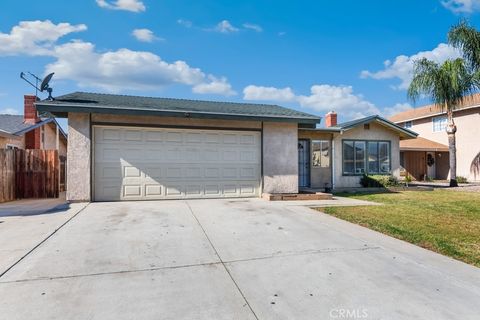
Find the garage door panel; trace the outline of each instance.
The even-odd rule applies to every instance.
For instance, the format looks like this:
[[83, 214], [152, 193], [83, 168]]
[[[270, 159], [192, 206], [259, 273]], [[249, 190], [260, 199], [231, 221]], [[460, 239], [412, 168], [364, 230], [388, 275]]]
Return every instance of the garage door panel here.
[[95, 200], [128, 200], [193, 198], [212, 197], [235, 197], [258, 196], [260, 189], [260, 134], [256, 132], [221, 131], [173, 129], [103, 127], [94, 128], [95, 135], [94, 152]]
[[123, 188], [123, 195], [125, 198], [132, 197], [139, 197], [142, 195], [141, 190], [141, 186], [139, 185], [124, 185]]

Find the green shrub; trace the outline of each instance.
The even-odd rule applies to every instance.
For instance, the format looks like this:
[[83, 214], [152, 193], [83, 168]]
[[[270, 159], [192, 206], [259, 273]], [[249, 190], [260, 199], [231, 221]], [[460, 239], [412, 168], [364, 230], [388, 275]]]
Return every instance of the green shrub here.
[[468, 183], [468, 181], [466, 177], [461, 176], [457, 176], [457, 183]]
[[398, 186], [399, 184], [398, 180], [395, 176], [389, 175], [363, 175], [360, 181], [360, 183], [363, 187], [367, 188], [376, 187], [389, 187]]

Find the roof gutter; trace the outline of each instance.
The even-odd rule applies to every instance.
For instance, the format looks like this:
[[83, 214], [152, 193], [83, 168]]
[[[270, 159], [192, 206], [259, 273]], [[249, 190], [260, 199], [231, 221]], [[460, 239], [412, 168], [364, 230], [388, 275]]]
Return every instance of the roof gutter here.
[[419, 151], [436, 152], [449, 152], [448, 147], [447, 149], [443, 148], [416, 148], [400, 147], [400, 151]]
[[25, 133], [35, 129], [44, 125], [51, 122], [55, 121], [54, 118], [49, 118], [49, 119], [41, 121], [27, 128], [26, 128], [14, 133], [16, 135], [22, 135]]
[[294, 117], [269, 115], [267, 116], [252, 115], [219, 113], [191, 111], [182, 111], [143, 109], [139, 109], [135, 110], [115, 107], [103, 106], [97, 106], [93, 107], [81, 105], [63, 104], [52, 104], [37, 102], [36, 104], [38, 111], [46, 111], [61, 117], [67, 117], [69, 112], [80, 113], [120, 114], [129, 115], [169, 116], [171, 117], [194, 118], [222, 119], [233, 120], [254, 120], [254, 119], [271, 122], [291, 122], [307, 124], [316, 124], [320, 122], [320, 118]]

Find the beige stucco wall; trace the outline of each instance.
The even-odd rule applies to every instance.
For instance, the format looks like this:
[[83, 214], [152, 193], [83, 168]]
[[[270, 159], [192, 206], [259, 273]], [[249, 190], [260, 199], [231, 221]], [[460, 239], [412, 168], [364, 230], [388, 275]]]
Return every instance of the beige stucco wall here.
[[20, 149], [24, 149], [25, 147], [25, 143], [24, 136], [22, 136], [17, 139], [8, 138], [4, 137], [0, 137], [0, 149], [2, 149], [6, 148], [7, 144], [9, 145], [13, 145], [19, 148]]
[[[52, 150], [57, 149], [57, 128], [55, 123], [51, 122], [43, 126], [45, 131], [45, 138], [44, 142], [43, 149], [48, 150]], [[61, 156], [66, 156], [66, 151], [67, 153], [66, 146], [66, 140], [62, 137], [60, 132], [58, 132], [58, 134], [59, 148], [58, 148], [60, 157]]]
[[67, 139], [62, 136], [60, 136], [59, 143], [59, 155], [62, 156], [67, 156]]
[[298, 128], [297, 124], [285, 123], [265, 122], [263, 126], [263, 193], [298, 193]]
[[90, 115], [85, 113], [69, 113], [68, 118], [68, 140], [67, 163], [67, 201], [91, 201], [91, 192], [90, 188], [91, 180], [91, 148], [90, 125]]
[[[473, 109], [458, 111], [454, 113], [454, 120], [457, 126], [458, 130], [456, 134], [457, 160], [457, 176], [463, 176], [472, 181], [476, 180], [480, 181], [480, 176], [475, 177], [470, 171], [470, 167], [473, 160], [480, 151], [480, 108], [473, 108]], [[448, 145], [448, 138], [445, 131], [439, 132], [433, 132], [433, 128], [432, 117], [422, 119], [414, 120], [411, 130], [417, 132], [421, 137], [447, 145]]]
[[391, 162], [392, 174], [398, 178], [400, 177], [400, 162], [399, 139], [398, 133], [379, 124], [371, 122], [369, 131], [362, 126], [346, 131], [342, 134], [335, 134], [334, 141], [333, 140], [334, 148], [334, 188], [337, 189], [360, 187], [359, 183], [361, 176], [343, 176], [342, 159], [343, 158], [342, 151], [342, 141], [355, 139], [360, 140], [384, 140], [391, 141]]

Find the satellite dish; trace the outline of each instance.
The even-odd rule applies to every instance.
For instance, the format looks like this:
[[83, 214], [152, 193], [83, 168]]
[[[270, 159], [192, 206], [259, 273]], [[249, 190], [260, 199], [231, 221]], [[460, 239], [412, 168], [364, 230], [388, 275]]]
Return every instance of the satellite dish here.
[[50, 73], [45, 77], [41, 83], [40, 87], [40, 91], [42, 92], [46, 90], [48, 91], [49, 87], [49, 83], [51, 80], [54, 74], [55, 73]]
[[[32, 86], [38, 91], [42, 92], [47, 91], [49, 95], [47, 99], [50, 100], [54, 100], [53, 96], [52, 98], [52, 93], [53, 89], [49, 86], [49, 82], [50, 82], [54, 74], [55, 73], [52, 73], [48, 74], [42, 81], [41, 79], [32, 73], [28, 72], [29, 75], [28, 75], [21, 71], [20, 76], [20, 77]], [[30, 76], [30, 77], [36, 79], [34, 80], [36, 84], [33, 84], [28, 78], [27, 80], [27, 76]], [[40, 87], [38, 87], [38, 83], [40, 82], [40, 79], [41, 81]]]

